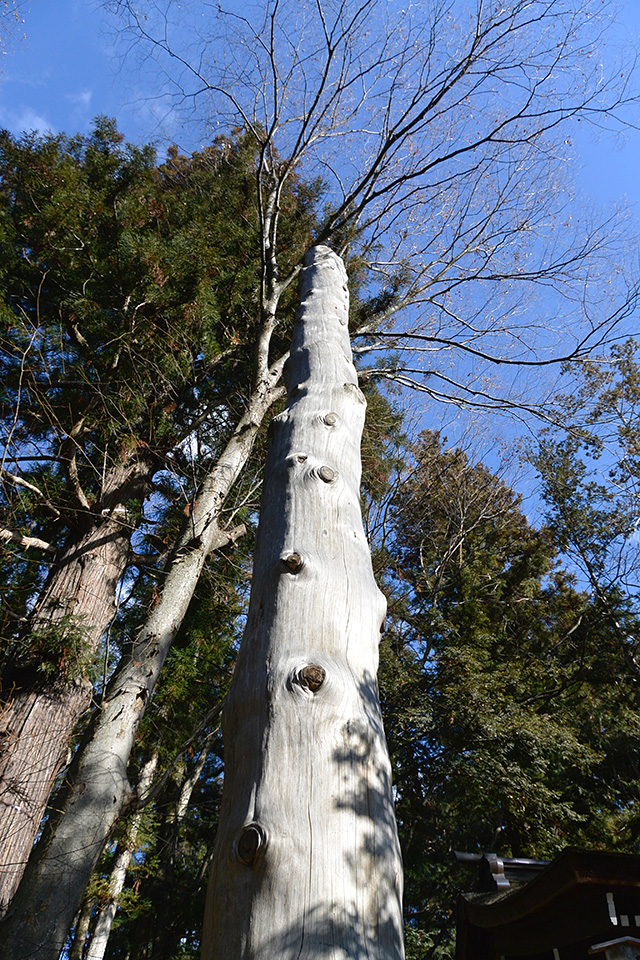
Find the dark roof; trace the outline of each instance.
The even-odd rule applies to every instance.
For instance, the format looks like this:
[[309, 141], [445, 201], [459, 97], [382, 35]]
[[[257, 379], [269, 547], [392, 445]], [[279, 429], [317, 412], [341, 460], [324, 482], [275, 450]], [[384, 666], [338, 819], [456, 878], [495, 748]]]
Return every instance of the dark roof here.
[[490, 892], [504, 889], [530, 881], [542, 870], [549, 865], [550, 860], [536, 860], [532, 859], [500, 857], [494, 853], [481, 853], [477, 854], [455, 851], [455, 858], [459, 863], [468, 864], [474, 863], [478, 865], [478, 876], [474, 890], [478, 892]]
[[493, 890], [464, 894], [458, 902], [457, 960], [495, 960], [514, 957], [541, 960], [577, 960], [586, 957], [588, 948], [596, 943], [627, 935], [640, 936], [640, 856], [587, 851], [568, 848], [549, 864], [535, 860], [521, 862], [536, 865], [533, 879], [518, 886], [495, 885]]

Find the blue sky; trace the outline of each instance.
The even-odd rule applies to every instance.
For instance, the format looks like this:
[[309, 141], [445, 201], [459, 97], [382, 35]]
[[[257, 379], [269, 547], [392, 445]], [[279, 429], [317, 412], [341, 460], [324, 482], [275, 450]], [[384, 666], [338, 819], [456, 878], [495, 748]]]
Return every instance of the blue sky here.
[[[0, 65], [0, 124], [15, 133], [25, 130], [87, 132], [92, 118], [99, 113], [117, 117], [120, 128], [129, 140], [138, 141], [159, 137], [158, 122], [141, 74], [133, 73], [114, 56], [114, 22], [108, 18], [97, 0], [20, 0], [24, 38], [19, 37], [13, 29]], [[629, 202], [640, 220], [640, 130], [616, 140], [608, 136], [598, 142], [586, 131], [578, 144], [577, 178], [592, 199], [604, 202]], [[626, 0], [618, 8], [618, 26], [614, 41], [640, 36], [640, 0]], [[194, 148], [199, 145], [186, 143], [183, 148]], [[637, 120], [640, 128], [640, 105]]]
[[0, 124], [15, 133], [22, 130], [87, 132], [92, 118], [99, 113], [118, 117], [120, 127], [129, 139], [135, 140], [148, 135], [151, 125], [147, 111], [136, 102], [138, 92], [115, 58], [109, 21], [97, 2], [88, 0], [29, 0], [20, 4], [23, 36], [18, 35], [13, 25], [1, 65], [0, 88]]

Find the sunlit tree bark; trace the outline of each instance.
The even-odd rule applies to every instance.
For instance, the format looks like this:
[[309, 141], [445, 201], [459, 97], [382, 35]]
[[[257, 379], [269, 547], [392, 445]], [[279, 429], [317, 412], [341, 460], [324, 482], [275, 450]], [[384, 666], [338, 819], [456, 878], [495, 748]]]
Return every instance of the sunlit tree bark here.
[[[101, 500], [94, 512], [86, 508], [81, 527], [54, 559], [49, 577], [28, 624], [29, 643], [25, 643], [25, 655], [17, 655], [11, 669], [5, 672], [0, 699], [0, 741], [3, 747], [0, 762], [0, 915], [7, 907], [20, 881], [57, 774], [66, 761], [70, 740], [80, 717], [90, 707], [93, 689], [86, 671], [98, 649], [101, 638], [116, 614], [116, 587], [128, 564], [130, 528], [124, 520], [127, 500], [143, 491], [152, 469], [146, 458], [136, 458], [111, 470], [105, 481]], [[53, 648], [58, 661], [47, 673], [46, 646]]]
[[348, 292], [342, 260], [322, 245], [309, 252], [301, 279], [301, 309], [285, 374], [289, 399], [285, 412], [274, 419], [265, 476], [248, 622], [225, 713], [226, 768], [223, 807], [208, 897], [203, 950], [205, 960], [248, 960], [252, 958], [400, 958], [403, 954], [401, 907], [401, 868], [393, 808], [390, 769], [377, 694], [378, 642], [387, 604], [375, 583], [360, 514], [360, 443], [366, 404], [358, 387], [347, 330]]

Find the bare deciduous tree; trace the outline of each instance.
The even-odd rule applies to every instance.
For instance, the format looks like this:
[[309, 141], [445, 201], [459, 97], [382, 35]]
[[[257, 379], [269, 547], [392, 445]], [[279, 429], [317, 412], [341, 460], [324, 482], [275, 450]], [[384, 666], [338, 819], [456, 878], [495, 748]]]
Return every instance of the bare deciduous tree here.
[[154, 60], [172, 106], [218, 130], [236, 126], [251, 131], [261, 151], [256, 180], [262, 219], [263, 303], [270, 276], [277, 275], [279, 202], [284, 182], [298, 172], [324, 181], [327, 209], [316, 238], [339, 249], [357, 234], [363, 256], [376, 279], [377, 312], [355, 331], [369, 350], [401, 351], [400, 359], [378, 371], [442, 401], [514, 410], [528, 391], [520, 385], [525, 369], [585, 355], [627, 316], [636, 291], [618, 283], [621, 262], [620, 227], [613, 217], [599, 223], [571, 200], [569, 139], [577, 121], [616, 125], [632, 101], [633, 62], [604, 64], [605, 15], [586, 0], [515, 0], [506, 5], [482, 0], [412, 5], [365, 0], [328, 3], [250, 2], [239, 8], [202, 0], [186, 9], [175, 2], [142, 3], [114, 0], [106, 5], [126, 19], [128, 35], [141, 44], [146, 68]]
[[[205, 478], [195, 511], [168, 561], [159, 602], [138, 640], [135, 656], [124, 658], [77, 761], [73, 791], [81, 788], [85, 801], [60, 808], [55, 834], [73, 852], [64, 871], [68, 909], [59, 911], [61, 850], [43, 843], [12, 907], [7, 929], [25, 931], [26, 915], [46, 933], [33, 935], [41, 956], [54, 956], [53, 922], [63, 939], [102, 843], [129, 793], [125, 764], [141, 715], [209, 552], [230, 536], [220, 524], [225, 501], [245, 464], [261, 423], [282, 391], [280, 376], [286, 357], [272, 355], [282, 293], [296, 280], [301, 264], [283, 274], [279, 236], [284, 188], [295, 177], [322, 178], [326, 205], [314, 239], [346, 251], [351, 243], [368, 276], [351, 321], [360, 354], [380, 352], [385, 359], [375, 372], [449, 403], [527, 412], [540, 399], [539, 392], [523, 400], [524, 370], [583, 356], [625, 319], [636, 295], [617, 268], [622, 234], [614, 221], [596, 224], [571, 206], [565, 186], [565, 143], [576, 120], [613, 118], [629, 103], [628, 71], [612, 70], [607, 80], [599, 53], [602, 24], [587, 2], [536, 0], [421, 5], [406, 8], [373, 0], [328, 3], [279, 0], [227, 9], [216, 3], [135, 3], [118, 0], [108, 4], [126, 23], [185, 106], [192, 104], [225, 132], [240, 127], [253, 137], [258, 151], [255, 180], [258, 202], [261, 269], [256, 292], [259, 314], [255, 374], [246, 409], [220, 459]], [[117, 757], [117, 790], [105, 817], [107, 794], [98, 775], [105, 757]], [[93, 803], [84, 828], [74, 818]], [[42, 909], [35, 915], [31, 906], [38, 894]], [[145, 677], [139, 664], [151, 661]]]

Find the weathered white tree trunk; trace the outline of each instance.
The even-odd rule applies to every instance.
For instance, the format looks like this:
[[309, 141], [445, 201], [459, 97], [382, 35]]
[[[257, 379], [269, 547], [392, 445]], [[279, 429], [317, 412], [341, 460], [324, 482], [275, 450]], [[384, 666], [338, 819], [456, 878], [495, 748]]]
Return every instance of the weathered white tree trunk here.
[[190, 518], [167, 569], [160, 600], [151, 611], [129, 656], [123, 657], [109, 683], [101, 706], [94, 716], [76, 755], [67, 779], [68, 784], [33, 851], [21, 883], [0, 926], [3, 960], [57, 960], [64, 944], [88, 882], [109, 835], [131, 796], [127, 765], [137, 730], [160, 672], [185, 615], [207, 556], [234, 538], [234, 534], [220, 528], [220, 514], [226, 498], [248, 458], [264, 415], [281, 393], [280, 380], [282, 363], [278, 361], [259, 385], [218, 462], [204, 482]]
[[[89, 947], [85, 956], [86, 960], [103, 960], [118, 906], [119, 898], [123, 890], [130, 861], [136, 849], [138, 836], [143, 817], [142, 810], [133, 815], [127, 827], [126, 834], [118, 846], [114, 864], [109, 881], [108, 897], [99, 910]], [[158, 761], [158, 754], [156, 750], [143, 767], [139, 779], [137, 789], [139, 795], [143, 796], [150, 788]]]
[[345, 270], [340, 259], [324, 246], [309, 252], [301, 278], [301, 305], [285, 374], [289, 398], [285, 412], [274, 419], [265, 477], [248, 620], [224, 718], [226, 753], [224, 798], [207, 901], [202, 960], [357, 960], [397, 960], [403, 956], [401, 904], [401, 865], [393, 807], [390, 770], [377, 693], [378, 642], [386, 604], [376, 585], [360, 512], [360, 441], [366, 409], [352, 361], [347, 325], [348, 295]]

